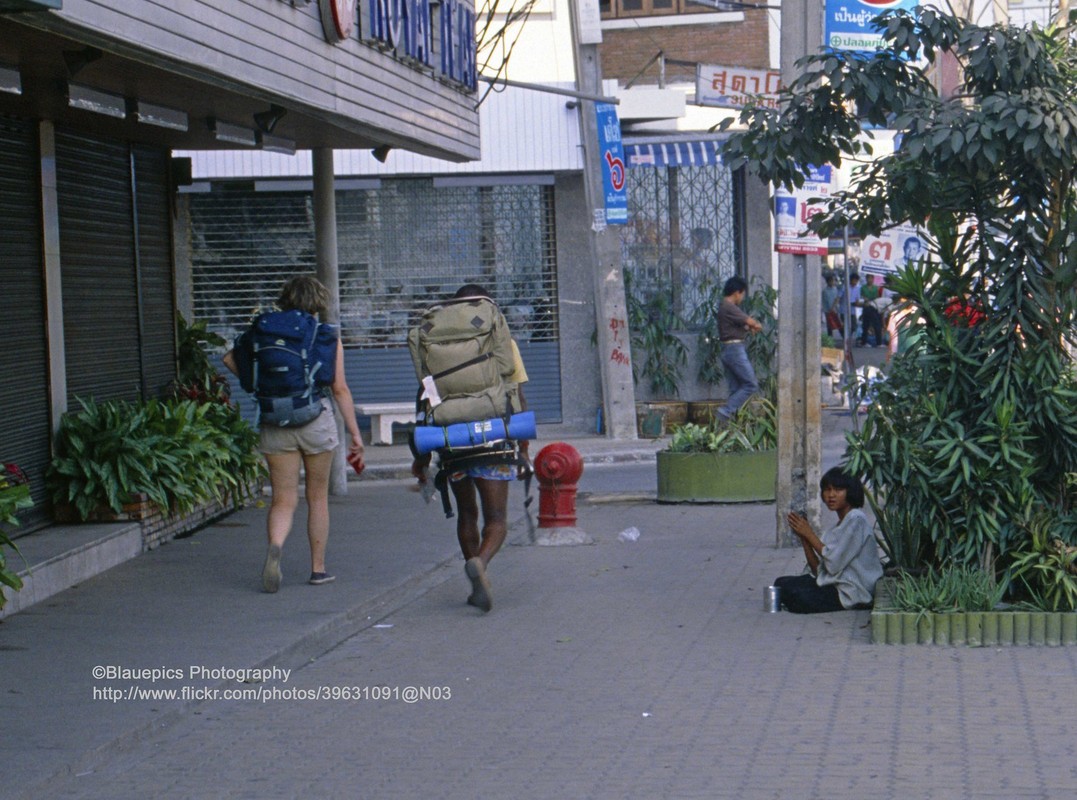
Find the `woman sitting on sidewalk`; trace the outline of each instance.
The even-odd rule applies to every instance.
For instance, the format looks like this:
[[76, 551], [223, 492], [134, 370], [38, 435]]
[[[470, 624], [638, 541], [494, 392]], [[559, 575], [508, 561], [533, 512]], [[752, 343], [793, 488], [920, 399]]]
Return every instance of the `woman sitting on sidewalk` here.
[[871, 526], [863, 511], [864, 491], [859, 480], [836, 467], [826, 472], [820, 481], [821, 497], [825, 506], [838, 515], [838, 523], [819, 537], [804, 516], [792, 512], [787, 517], [791, 530], [801, 541], [810, 571], [800, 575], [779, 577], [773, 584], [780, 587], [782, 605], [792, 613], [817, 613], [871, 607], [875, 585], [884, 572]]

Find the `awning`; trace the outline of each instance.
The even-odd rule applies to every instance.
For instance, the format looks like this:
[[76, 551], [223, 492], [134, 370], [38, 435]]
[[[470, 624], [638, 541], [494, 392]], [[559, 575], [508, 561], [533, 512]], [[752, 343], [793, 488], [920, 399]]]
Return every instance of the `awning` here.
[[624, 143], [623, 148], [628, 168], [641, 167], [662, 167], [673, 166], [678, 167], [716, 165], [722, 162], [717, 148], [721, 142], [711, 140], [707, 141], [682, 141], [644, 144]]

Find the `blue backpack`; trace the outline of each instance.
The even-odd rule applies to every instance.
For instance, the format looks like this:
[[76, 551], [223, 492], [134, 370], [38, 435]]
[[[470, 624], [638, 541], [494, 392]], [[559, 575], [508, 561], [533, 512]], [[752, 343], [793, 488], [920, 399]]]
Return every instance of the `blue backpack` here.
[[234, 353], [241, 387], [256, 397], [260, 423], [284, 427], [299, 427], [317, 418], [322, 411], [323, 389], [332, 384], [335, 376], [337, 336], [335, 327], [319, 323], [314, 316], [298, 310], [265, 312], [256, 318], [250, 328], [235, 340]]

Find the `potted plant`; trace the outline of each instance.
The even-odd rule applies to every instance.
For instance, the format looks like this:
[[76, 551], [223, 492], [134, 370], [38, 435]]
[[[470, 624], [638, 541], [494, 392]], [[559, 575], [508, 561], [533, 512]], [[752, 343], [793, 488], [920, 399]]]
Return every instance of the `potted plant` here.
[[704, 426], [688, 423], [674, 432], [668, 448], [657, 453], [657, 501], [666, 503], [687, 502], [757, 502], [774, 500], [777, 465], [777, 426], [775, 405], [764, 397], [757, 397], [741, 408], [728, 423]]
[[629, 331], [632, 350], [633, 381], [646, 380], [650, 392], [655, 399], [636, 403], [640, 435], [656, 437], [687, 421], [688, 407], [686, 402], [676, 398], [682, 373], [687, 363], [687, 348], [674, 332], [681, 325], [672, 307], [668, 292], [659, 290], [643, 298], [634, 283], [631, 270], [625, 269], [625, 289]]
[[57, 435], [56, 454], [45, 474], [56, 517], [68, 521], [105, 520], [141, 514], [132, 507], [147, 501], [166, 514], [183, 514], [204, 503], [230, 495], [239, 500], [262, 474], [263, 465], [254, 450], [257, 435], [232, 405], [171, 399], [137, 403], [122, 401], [97, 402], [80, 399], [82, 410], [64, 415]]

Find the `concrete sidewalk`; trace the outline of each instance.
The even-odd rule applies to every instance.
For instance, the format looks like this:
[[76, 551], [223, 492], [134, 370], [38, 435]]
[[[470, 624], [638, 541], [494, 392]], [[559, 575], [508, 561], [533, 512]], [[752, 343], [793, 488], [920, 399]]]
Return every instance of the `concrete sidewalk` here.
[[[0, 797], [8, 797], [13, 787], [32, 787], [58, 774], [75, 774], [103, 753], [126, 747], [179, 718], [192, 703], [131, 702], [110, 692], [155, 688], [141, 670], [206, 668], [206, 686], [228, 685], [212, 670], [265, 665], [294, 669], [458, 572], [460, 563], [452, 520], [446, 520], [437, 498], [424, 504], [409, 476], [411, 456], [406, 445], [367, 448], [369, 467], [362, 477], [350, 482], [348, 496], [332, 498], [328, 566], [338, 580], [322, 587], [308, 586], [309, 558], [301, 507], [283, 558], [284, 583], [278, 595], [263, 594], [259, 581], [264, 553], [265, 500], [259, 501], [195, 533], [128, 560], [0, 621], [0, 671], [5, 689], [0, 698], [0, 753], [5, 775]], [[647, 462], [667, 443], [661, 439], [615, 442], [599, 437], [567, 437], [589, 464]], [[522, 483], [513, 487], [509, 518], [517, 521], [511, 536], [525, 536]], [[123, 523], [72, 530], [90, 546]], [[550, 440], [544, 430], [533, 454]], [[36, 534], [19, 541], [32, 553], [30, 541]]]
[[[291, 541], [285, 555], [285, 584], [278, 595], [261, 594], [262, 510], [254, 509], [139, 558], [0, 626], [5, 693], [0, 703], [5, 796], [84, 798], [461, 798], [638, 800], [935, 798], [1072, 798], [1077, 782], [1077, 747], [1069, 725], [1077, 648], [961, 648], [872, 646], [868, 611], [806, 616], [763, 612], [763, 589], [775, 576], [800, 571], [802, 553], [774, 547], [775, 505], [667, 505], [586, 490], [587, 482], [630, 488], [647, 465], [620, 463], [585, 470], [578, 522], [596, 541], [592, 547], [530, 547], [521, 523], [490, 567], [496, 606], [486, 615], [463, 603], [468, 590], [451, 527], [436, 504], [423, 505], [406, 481], [360, 481], [347, 498], [335, 499], [329, 563], [339, 579], [326, 587], [307, 587], [305, 541]], [[412, 703], [385, 695], [360, 698], [183, 701], [148, 697], [147, 690], [181, 686], [255, 690], [439, 690]], [[275, 673], [242, 684], [207, 673], [254, 667]], [[848, 417], [827, 414], [827, 449], [833, 449]], [[642, 532], [637, 542], [620, 542], [617, 533], [631, 526]], [[95, 667], [140, 673], [97, 679]], [[148, 678], [152, 669], [182, 671], [182, 678]]]
[[[445, 519], [437, 500], [424, 505], [412, 480], [393, 477], [407, 472], [411, 458], [406, 446], [368, 447], [368, 473], [351, 484], [348, 496], [332, 498], [328, 566], [338, 580], [315, 588], [304, 583], [309, 570], [304, 519], [298, 518], [283, 559], [284, 583], [278, 595], [266, 595], [259, 588], [264, 552], [264, 507], [250, 506], [195, 533], [127, 561], [2, 621], [0, 628], [0, 670], [5, 690], [0, 699], [0, 751], [5, 774], [0, 796], [48, 797], [48, 786], [85, 771], [110, 754], [124, 751], [176, 722], [197, 706], [195, 699], [156, 700], [145, 693], [175, 683], [167, 678], [178, 670], [208, 689], [234, 685], [234, 670], [255, 668], [298, 669], [334, 646], [450, 580], [460, 583], [462, 566], [451, 521]], [[773, 550], [774, 506], [661, 506], [637, 502], [656, 526], [700, 532], [715, 529], [751, 531], [751, 535], [723, 556], [734, 571], [761, 557], [768, 562], [767, 574], [796, 555]], [[666, 440], [611, 441], [594, 437], [560, 437], [575, 445], [590, 466], [649, 463]], [[616, 493], [606, 498], [589, 491], [587, 470], [579, 488], [595, 532], [609, 542], [637, 513], [623, 515]], [[823, 459], [839, 451], [848, 413], [828, 412]], [[516, 484], [510, 504], [511, 538], [526, 543], [528, 530], [522, 520], [522, 486]], [[676, 573], [653, 575], [658, 584], [677, 584]], [[532, 454], [555, 437], [542, 430]]]

